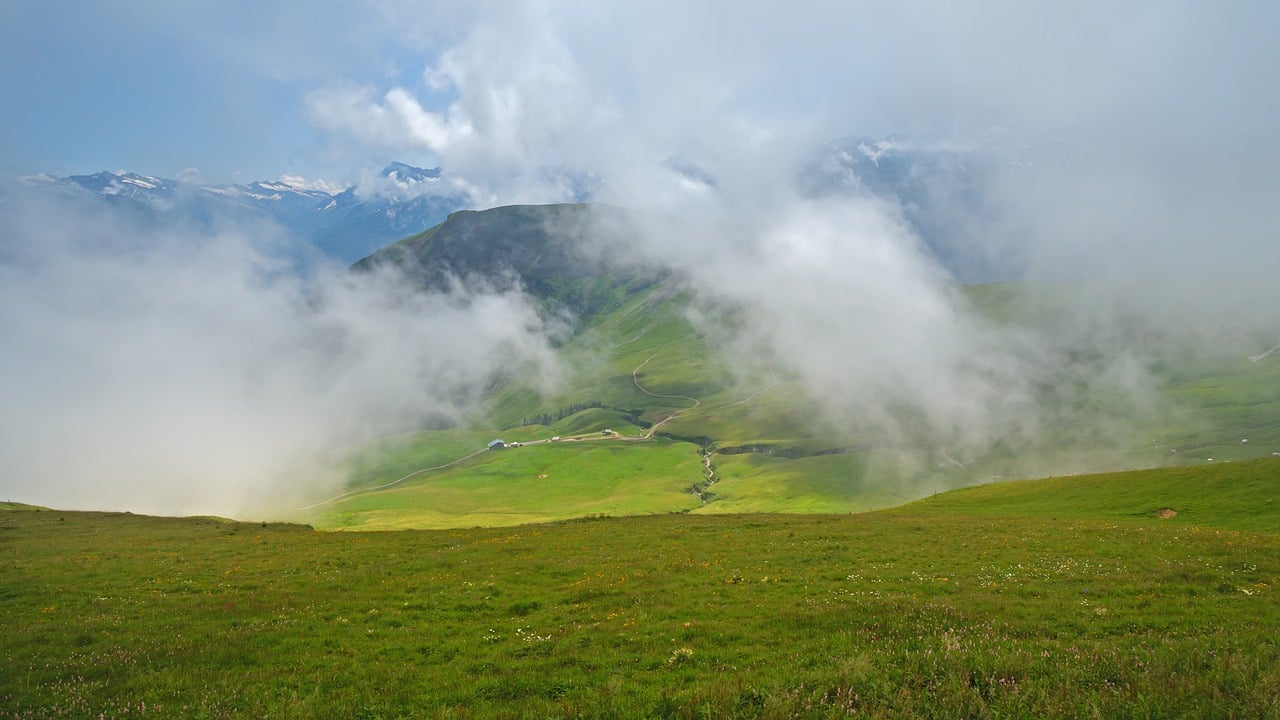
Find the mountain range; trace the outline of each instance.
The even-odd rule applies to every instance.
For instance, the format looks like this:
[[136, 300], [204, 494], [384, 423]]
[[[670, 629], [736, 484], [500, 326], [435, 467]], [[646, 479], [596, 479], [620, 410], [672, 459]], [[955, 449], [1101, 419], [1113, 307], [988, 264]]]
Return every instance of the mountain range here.
[[[352, 264], [386, 245], [436, 226], [456, 210], [480, 209], [466, 181], [438, 167], [428, 169], [393, 161], [368, 182], [340, 190], [306, 183], [289, 176], [243, 184], [212, 185], [123, 171], [61, 176], [43, 174], [20, 178], [22, 188], [48, 192], [61, 199], [91, 204], [96, 212], [106, 206], [142, 227], [213, 227], [227, 223], [271, 222], [284, 229], [293, 240], [343, 264]], [[797, 186], [809, 197], [857, 194], [879, 195], [894, 201], [941, 263], [963, 282], [1001, 279], [1008, 268], [993, 267], [971, 244], [964, 229], [980, 206], [981, 183], [994, 161], [980, 150], [947, 148], [894, 137], [880, 139], [852, 135], [825, 143], [795, 170]], [[573, 202], [590, 202], [603, 180], [591, 174], [550, 168], [545, 172], [568, 191]], [[718, 179], [705, 168], [672, 160], [670, 168], [713, 189]], [[5, 193], [0, 187], [0, 208]]]
[[393, 161], [378, 174], [379, 193], [367, 193], [355, 186], [339, 191], [308, 185], [286, 175], [281, 179], [239, 184], [207, 185], [122, 171], [60, 177], [41, 174], [20, 179], [27, 188], [46, 191], [64, 200], [101, 204], [145, 227], [190, 225], [207, 228], [223, 222], [271, 221], [286, 231], [296, 240], [315, 247], [323, 254], [348, 265], [386, 244], [439, 223], [451, 212], [471, 206], [471, 198], [443, 175], [439, 168], [424, 169]]

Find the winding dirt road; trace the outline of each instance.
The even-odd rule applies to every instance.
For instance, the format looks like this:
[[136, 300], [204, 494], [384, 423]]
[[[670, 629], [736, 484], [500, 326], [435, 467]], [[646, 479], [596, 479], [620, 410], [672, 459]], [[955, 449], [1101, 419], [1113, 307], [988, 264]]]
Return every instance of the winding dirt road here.
[[692, 401], [692, 405], [686, 408], [677, 410], [652, 426], [644, 435], [644, 439], [651, 439], [660, 427], [683, 413], [696, 408], [701, 404], [699, 400], [688, 396], [660, 394], [652, 392], [640, 384], [638, 380], [638, 374], [642, 368], [658, 355], [653, 354], [633, 370], [632, 374], [634, 386], [643, 393], [652, 397], [664, 399], [678, 399]]
[[1280, 343], [1278, 343], [1268, 350], [1258, 355], [1254, 355], [1249, 357], [1250, 360], [1255, 363], [1267, 357], [1276, 352], [1280, 352]]
[[440, 465], [416, 470], [393, 481], [377, 486], [355, 489], [316, 503], [298, 508], [300, 510], [307, 510], [316, 508], [356, 494], [389, 488], [420, 474], [453, 466], [488, 451], [487, 447], [447, 463]]

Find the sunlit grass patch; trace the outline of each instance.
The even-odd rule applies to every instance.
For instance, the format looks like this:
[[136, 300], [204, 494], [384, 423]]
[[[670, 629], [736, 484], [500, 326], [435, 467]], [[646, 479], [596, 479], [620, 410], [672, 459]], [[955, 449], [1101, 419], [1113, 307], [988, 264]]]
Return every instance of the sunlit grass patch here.
[[479, 525], [511, 525], [594, 515], [627, 515], [685, 511], [700, 504], [688, 490], [702, 479], [701, 461], [695, 446], [684, 442], [611, 440], [599, 437], [587, 440], [569, 440], [486, 452], [470, 461], [375, 493], [353, 495], [321, 507], [306, 517], [309, 523], [328, 528], [395, 529], [409, 527], [471, 527]]

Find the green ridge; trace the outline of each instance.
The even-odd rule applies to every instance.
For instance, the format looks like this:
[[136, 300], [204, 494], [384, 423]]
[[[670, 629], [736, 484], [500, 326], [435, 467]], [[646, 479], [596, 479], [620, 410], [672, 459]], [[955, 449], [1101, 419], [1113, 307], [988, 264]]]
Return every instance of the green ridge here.
[[1172, 525], [1208, 526], [1253, 531], [1280, 532], [1280, 457], [1193, 467], [1170, 468], [999, 483], [961, 489], [916, 501], [897, 510], [906, 514], [940, 514], [1015, 517], [1083, 518], [1128, 520], [1158, 518]]

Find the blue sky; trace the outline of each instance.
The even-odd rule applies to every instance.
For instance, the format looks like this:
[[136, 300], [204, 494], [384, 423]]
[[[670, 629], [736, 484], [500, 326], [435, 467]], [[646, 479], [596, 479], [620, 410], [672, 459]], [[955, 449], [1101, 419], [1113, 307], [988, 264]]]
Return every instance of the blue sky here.
[[[708, 115], [756, 115], [770, 123], [823, 124], [843, 101], [830, 90], [857, 63], [859, 81], [872, 81], [873, 63], [855, 53], [837, 67], [831, 57], [850, 12], [842, 9], [830, 23], [824, 2], [781, 13], [764, 3], [709, 3], [693, 9], [661, 2], [639, 10], [618, 3], [488, 2], [464, 3], [402, 0], [164, 2], [157, 0], [105, 3], [88, 0], [15, 0], [0, 6], [0, 169], [10, 173], [80, 173], [120, 169], [171, 177], [195, 167], [208, 182], [240, 181], [294, 174], [346, 182], [392, 158], [424, 165], [447, 160], [478, 174], [511, 174], [515, 165], [589, 164], [603, 148], [602, 135], [644, 129], [638, 152], [697, 154]], [[446, 113], [465, 94], [454, 113], [454, 130], [477, 129], [470, 144], [456, 133], [422, 136], [422, 113]], [[851, 129], [843, 122], [830, 125], [836, 135]]]
[[198, 168], [207, 181], [228, 181], [273, 178], [285, 172], [309, 176], [327, 170], [322, 137], [305, 118], [304, 95], [329, 80], [405, 82], [401, 69], [416, 75], [426, 63], [399, 43], [379, 42], [376, 32], [360, 33], [357, 18], [368, 11], [358, 4], [223, 2], [199, 8], [189, 3], [18, 0], [0, 5], [0, 144], [0, 164], [6, 172], [69, 174], [121, 169], [172, 177], [189, 168]]
[[530, 188], [548, 165], [589, 169], [647, 191], [654, 181], [645, 174], [673, 156], [718, 174], [768, 182], [759, 172], [835, 136], [901, 133], [965, 142], [989, 137], [993, 130], [1101, 155], [1212, 145], [1215, 155], [1256, 164], [1256, 148], [1273, 145], [1280, 108], [1270, 71], [1280, 64], [1273, 36], [1280, 27], [1280, 6], [1273, 2], [1024, 3], [998, 0], [879, 2], [650, 2], [506, 0], [191, 1], [11, 0], [0, 5], [0, 167], [10, 173], [76, 173], [119, 168], [170, 177], [196, 167], [207, 182], [262, 180], [286, 173], [347, 183], [394, 159], [421, 165], [441, 164], [511, 200], [544, 197]]

